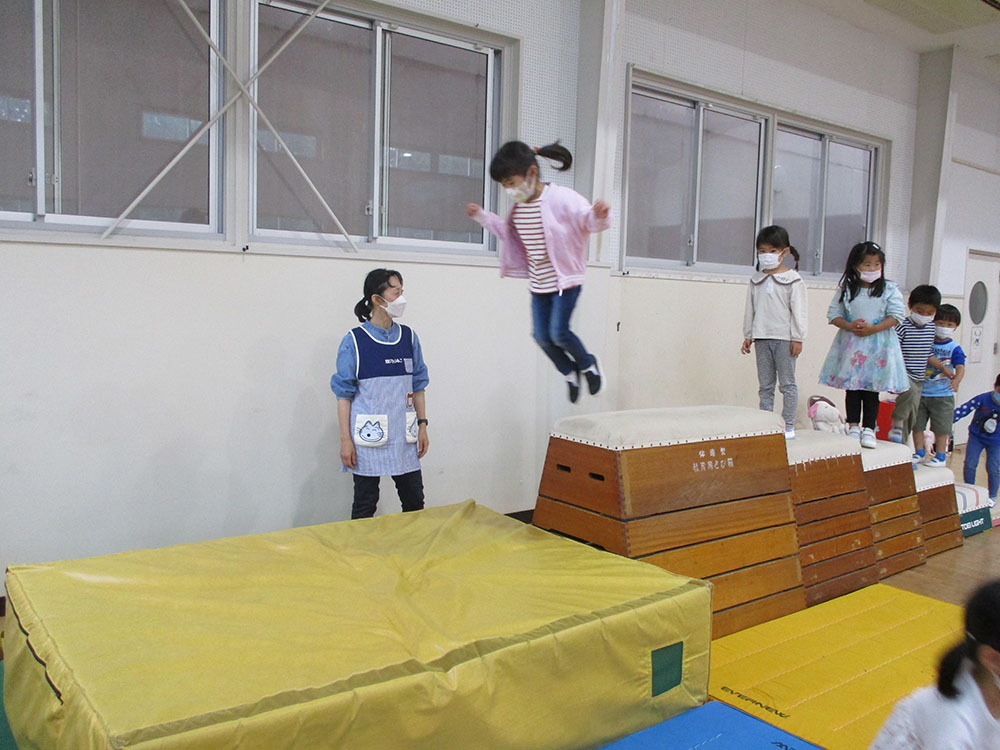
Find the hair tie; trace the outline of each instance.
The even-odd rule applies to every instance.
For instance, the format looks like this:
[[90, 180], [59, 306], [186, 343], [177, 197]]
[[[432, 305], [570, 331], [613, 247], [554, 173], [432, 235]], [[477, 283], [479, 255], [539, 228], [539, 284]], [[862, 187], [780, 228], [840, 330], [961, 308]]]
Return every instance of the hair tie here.
[[536, 153], [538, 152], [540, 147], [534, 146], [536, 147], [531, 147], [534, 152]]

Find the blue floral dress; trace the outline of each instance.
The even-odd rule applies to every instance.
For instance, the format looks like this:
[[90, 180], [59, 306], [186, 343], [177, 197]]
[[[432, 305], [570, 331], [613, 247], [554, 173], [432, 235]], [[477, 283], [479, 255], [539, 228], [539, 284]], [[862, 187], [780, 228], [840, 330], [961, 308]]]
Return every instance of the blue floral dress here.
[[[861, 337], [839, 328], [821, 370], [819, 382], [824, 385], [846, 390], [886, 391], [898, 394], [909, 389], [909, 383], [895, 326], [873, 335]], [[871, 325], [878, 324], [888, 315], [902, 322], [906, 314], [902, 295], [896, 283], [886, 280], [882, 297], [870, 296], [870, 288], [862, 288], [853, 300], [848, 300], [848, 294], [842, 300], [839, 286], [826, 314], [829, 322], [840, 316], [849, 322], [863, 318]]]

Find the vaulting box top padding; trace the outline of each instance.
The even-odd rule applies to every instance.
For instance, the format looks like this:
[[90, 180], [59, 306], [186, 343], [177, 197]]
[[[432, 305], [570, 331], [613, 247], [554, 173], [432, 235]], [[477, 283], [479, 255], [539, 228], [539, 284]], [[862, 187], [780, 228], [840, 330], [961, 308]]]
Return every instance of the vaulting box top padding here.
[[610, 450], [622, 450], [673, 445], [730, 438], [780, 434], [784, 433], [784, 424], [780, 416], [757, 409], [727, 406], [700, 406], [661, 408], [608, 412], [562, 418], [556, 422], [551, 432], [552, 436], [596, 446]]
[[287, 750], [325, 748], [594, 748], [702, 702], [706, 698], [710, 615], [710, 585], [560, 538], [470, 502], [416, 512], [88, 559], [11, 567], [7, 574], [5, 701], [12, 728], [23, 747], [112, 748]]
[[795, 439], [788, 441], [786, 447], [789, 465], [829, 459], [860, 455], [861, 449], [859, 440], [845, 435], [814, 430], [802, 430], [797, 432]]
[[945, 467], [930, 467], [923, 465], [919, 465], [914, 473], [914, 481], [917, 492], [920, 492], [943, 486], [955, 484], [955, 479], [953, 471], [949, 468]]
[[861, 450], [863, 468], [866, 472], [904, 464], [910, 464], [912, 459], [912, 452], [908, 445], [878, 440], [874, 449], [865, 449]]

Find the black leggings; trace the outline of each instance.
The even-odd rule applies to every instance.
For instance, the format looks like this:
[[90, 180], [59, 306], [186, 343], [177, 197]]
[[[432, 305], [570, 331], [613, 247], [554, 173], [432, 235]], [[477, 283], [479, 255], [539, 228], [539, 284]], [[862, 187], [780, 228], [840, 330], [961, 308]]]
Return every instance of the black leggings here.
[[[879, 393], [865, 390], [846, 390], [846, 423], [851, 424], [860, 424], [865, 428], [876, 429], [879, 406]], [[862, 410], [864, 415], [862, 420]]]

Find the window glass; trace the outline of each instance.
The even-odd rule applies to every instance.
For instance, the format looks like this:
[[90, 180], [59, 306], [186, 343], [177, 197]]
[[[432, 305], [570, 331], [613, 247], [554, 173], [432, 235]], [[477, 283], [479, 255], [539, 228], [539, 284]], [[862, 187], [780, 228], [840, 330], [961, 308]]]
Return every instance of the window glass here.
[[695, 149], [695, 109], [690, 106], [633, 93], [631, 97], [631, 123], [629, 137], [628, 171], [627, 255], [634, 258], [687, 261], [692, 256], [689, 242], [693, 229], [691, 222]]
[[30, 177], [34, 164], [34, 97], [32, 0], [4, 0], [0, 5], [0, 69], [3, 73], [0, 77], [0, 152], [3, 156], [3, 167], [0, 171], [0, 211], [34, 212], [34, 190]]
[[756, 222], [759, 149], [761, 126], [756, 121], [712, 110], [705, 110], [703, 136], [702, 177], [697, 256], [697, 262], [748, 264], [753, 263], [753, 246]]
[[463, 206], [467, 203], [481, 203], [483, 199], [488, 60], [485, 54], [400, 34], [390, 34], [389, 125], [386, 153], [387, 185], [385, 234], [397, 237], [478, 243], [482, 241], [482, 229], [465, 216]]
[[841, 143], [831, 142], [829, 146], [826, 211], [824, 231], [823, 272], [842, 273], [851, 248], [868, 237], [868, 213], [871, 160], [871, 153], [868, 149]]
[[[366, 212], [372, 189], [372, 149], [374, 109], [372, 98], [372, 30], [317, 17], [283, 50], [257, 81], [257, 99], [260, 107], [350, 235], [368, 236], [371, 221]], [[256, 117], [256, 224], [257, 228], [339, 233], [337, 226], [262, 120]], [[304, 15], [263, 5], [259, 7], [258, 63], [266, 61]]]
[[803, 273], [816, 271], [816, 254], [822, 234], [822, 209], [821, 205], [822, 187], [822, 142], [819, 136], [809, 135], [778, 129], [775, 135], [775, 156], [772, 177], [773, 202], [772, 207], [773, 223], [784, 227], [788, 230], [791, 242], [801, 254], [800, 269]]
[[[184, 13], [166, 0], [121, 3], [104, 0], [59, 0], [57, 54], [48, 91], [58, 90], [58, 97], [50, 102], [53, 117], [46, 125], [50, 159], [55, 171], [55, 183], [48, 196], [48, 212], [116, 218], [178, 152], [186, 138], [209, 118], [209, 49]], [[132, 213], [128, 218], [207, 223], [209, 207], [209, 152], [207, 137], [194, 146]], [[203, 28], [209, 29], [209, 0], [188, 2]]]

